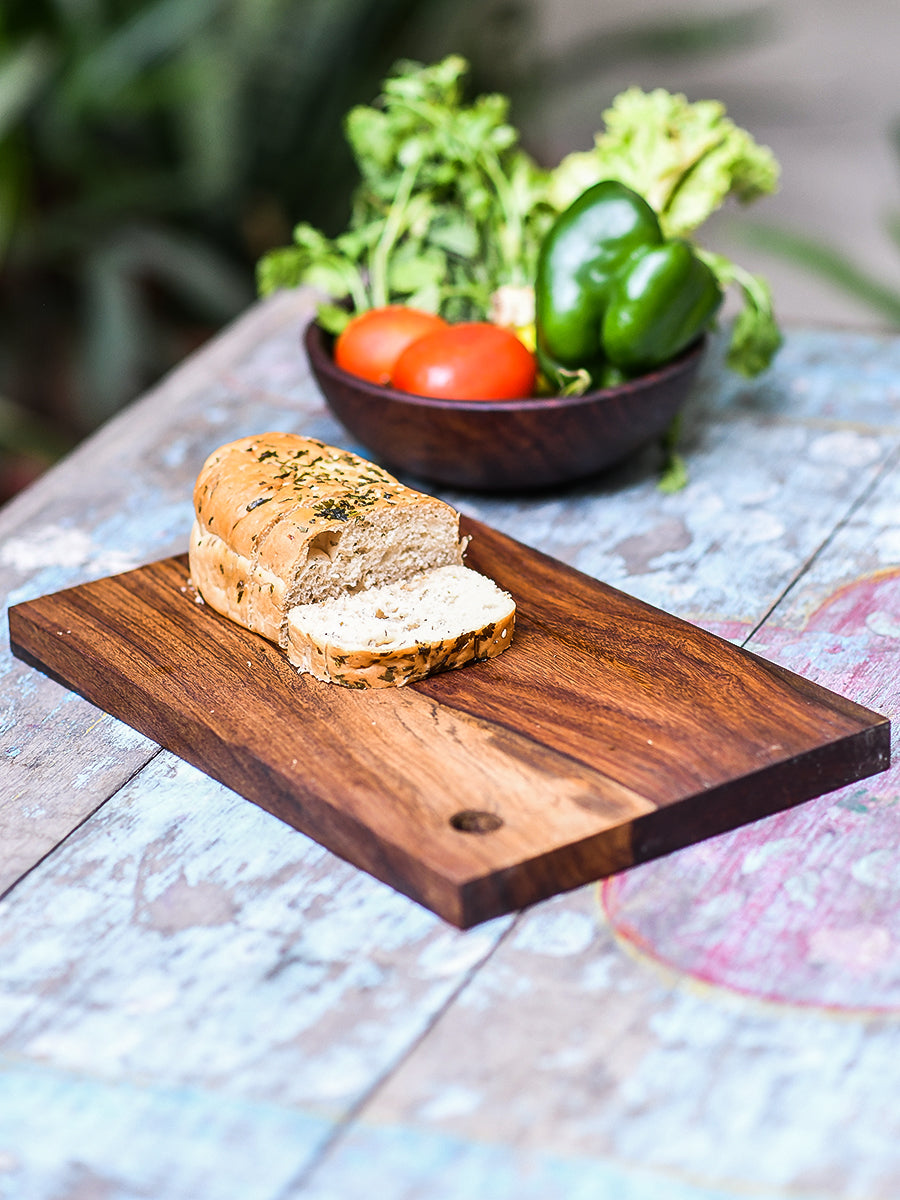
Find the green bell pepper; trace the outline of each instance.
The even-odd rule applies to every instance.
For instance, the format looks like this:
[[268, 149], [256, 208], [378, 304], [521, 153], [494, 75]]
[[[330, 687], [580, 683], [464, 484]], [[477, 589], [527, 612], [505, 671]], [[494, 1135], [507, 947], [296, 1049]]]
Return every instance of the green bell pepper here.
[[722, 302], [722, 291], [714, 275], [686, 240], [664, 238], [656, 214], [642, 197], [616, 180], [605, 180], [587, 189], [559, 216], [544, 241], [538, 261], [535, 290], [537, 344], [540, 361], [566, 373], [585, 368], [593, 380], [600, 377], [605, 363], [607, 377], [643, 373], [672, 359], [709, 327]]
[[602, 344], [608, 360], [625, 371], [640, 372], [650, 370], [670, 360], [694, 341], [711, 323], [722, 303], [723, 293], [713, 272], [684, 239], [673, 239], [634, 254], [614, 281], [602, 322]]
[[559, 216], [542, 244], [537, 269], [535, 301], [537, 329], [541, 347], [549, 359], [564, 367], [578, 368], [600, 356], [602, 319], [616, 275], [634, 251], [663, 241], [657, 216], [646, 201], [617, 181], [602, 181], [587, 189]]

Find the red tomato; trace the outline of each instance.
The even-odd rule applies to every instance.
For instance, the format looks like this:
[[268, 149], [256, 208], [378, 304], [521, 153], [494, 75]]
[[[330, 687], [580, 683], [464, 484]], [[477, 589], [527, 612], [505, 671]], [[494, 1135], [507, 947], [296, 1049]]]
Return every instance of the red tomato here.
[[534, 357], [514, 333], [507, 329], [488, 323], [471, 322], [446, 326], [411, 343], [398, 358], [391, 379], [392, 385], [399, 390], [425, 396], [448, 399], [473, 400], [513, 399], [531, 396], [535, 381], [536, 365]]
[[376, 383], [387, 384], [397, 359], [410, 343], [424, 335], [446, 327], [446, 323], [438, 315], [399, 305], [392, 305], [363, 312], [351, 319], [337, 339], [334, 351], [335, 362], [340, 367], [350, 373]]

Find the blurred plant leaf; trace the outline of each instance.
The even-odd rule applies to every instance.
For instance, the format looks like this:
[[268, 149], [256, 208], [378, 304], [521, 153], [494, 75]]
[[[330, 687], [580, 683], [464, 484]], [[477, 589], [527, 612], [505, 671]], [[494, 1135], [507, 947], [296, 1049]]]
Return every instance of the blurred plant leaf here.
[[22, 192], [22, 168], [21, 148], [10, 141], [0, 142], [0, 264], [1, 264], [12, 236], [18, 215]]
[[252, 301], [254, 290], [248, 276], [205, 240], [171, 228], [143, 226], [135, 228], [122, 235], [121, 242], [129, 271], [169, 286], [187, 303], [217, 322], [229, 321]]
[[232, 42], [213, 31], [205, 31], [194, 43], [179, 64], [181, 79], [177, 82], [186, 99], [174, 128], [182, 149], [184, 166], [184, 182], [190, 195], [213, 202], [218, 197], [227, 195], [239, 180], [245, 153], [245, 142], [234, 133], [241, 125], [240, 91], [233, 85], [240, 74], [239, 50]]
[[120, 25], [107, 32], [106, 36], [77, 61], [66, 82], [66, 103], [73, 107], [107, 105], [121, 96], [122, 92], [143, 79], [147, 71], [166, 58], [179, 53], [221, 13], [225, 0], [156, 0], [137, 11]]
[[763, 42], [771, 36], [778, 15], [772, 3], [751, 4], [742, 10], [668, 16], [661, 14], [642, 18], [631, 15], [623, 24], [579, 37], [577, 42], [541, 56], [523, 70], [508, 77], [507, 86], [517, 91], [517, 111], [529, 102], [540, 104], [542, 99], [563, 90], [581, 89], [591, 84], [603, 84], [605, 72], [628, 62], [651, 59], [699, 58], [727, 53], [731, 49], [744, 50], [748, 45]]
[[42, 38], [35, 36], [0, 57], [0, 138], [4, 137], [15, 125], [27, 110], [50, 75], [55, 59], [52, 49]]
[[86, 259], [82, 281], [85, 301], [83, 336], [84, 410], [93, 425], [107, 418], [138, 391], [150, 367], [157, 337], [143, 287], [148, 280], [168, 288], [178, 297], [213, 319], [216, 324], [224, 323], [244, 309], [253, 297], [246, 277], [204, 241], [165, 228], [135, 227], [119, 231], [116, 238]]
[[819, 239], [765, 223], [753, 222], [742, 222], [738, 229], [739, 236], [750, 245], [762, 251], [773, 254], [802, 268], [857, 300], [879, 314], [893, 325], [900, 325], [900, 289], [884, 283], [856, 264], [849, 255]]
[[23, 455], [37, 459], [49, 465], [56, 461], [72, 447], [72, 440], [60, 434], [52, 424], [30, 412], [7, 397], [0, 395], [0, 452], [17, 455]]
[[120, 246], [113, 246], [94, 254], [85, 262], [82, 281], [84, 302], [83, 334], [81, 344], [84, 385], [82, 389], [84, 413], [93, 426], [110, 416], [137, 387], [141, 376], [140, 368], [146, 351], [148, 330], [137, 283], [128, 269]]

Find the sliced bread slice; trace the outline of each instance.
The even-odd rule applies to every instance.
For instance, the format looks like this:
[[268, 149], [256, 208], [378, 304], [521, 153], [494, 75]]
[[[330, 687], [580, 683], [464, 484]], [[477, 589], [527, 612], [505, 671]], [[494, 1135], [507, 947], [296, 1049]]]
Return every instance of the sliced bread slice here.
[[292, 665], [318, 679], [358, 688], [398, 686], [434, 673], [498, 655], [511, 643], [515, 620], [515, 601], [490, 579], [462, 565], [447, 565], [423, 571], [390, 583], [374, 585], [314, 603], [296, 605], [287, 610], [283, 645]]

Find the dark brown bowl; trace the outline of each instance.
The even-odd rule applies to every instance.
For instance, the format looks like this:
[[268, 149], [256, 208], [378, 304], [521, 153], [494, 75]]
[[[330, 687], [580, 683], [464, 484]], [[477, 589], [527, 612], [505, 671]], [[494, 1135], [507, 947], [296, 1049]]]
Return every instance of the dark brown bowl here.
[[584, 478], [605, 470], [665, 433], [687, 396], [704, 352], [703, 338], [667, 366], [625, 384], [572, 397], [545, 397], [498, 401], [453, 401], [416, 396], [362, 380], [336, 367], [332, 355], [333, 338], [312, 321], [305, 331], [305, 344], [313, 374], [331, 410], [342, 423], [383, 465], [428, 480], [465, 489], [500, 492], [543, 488]]

